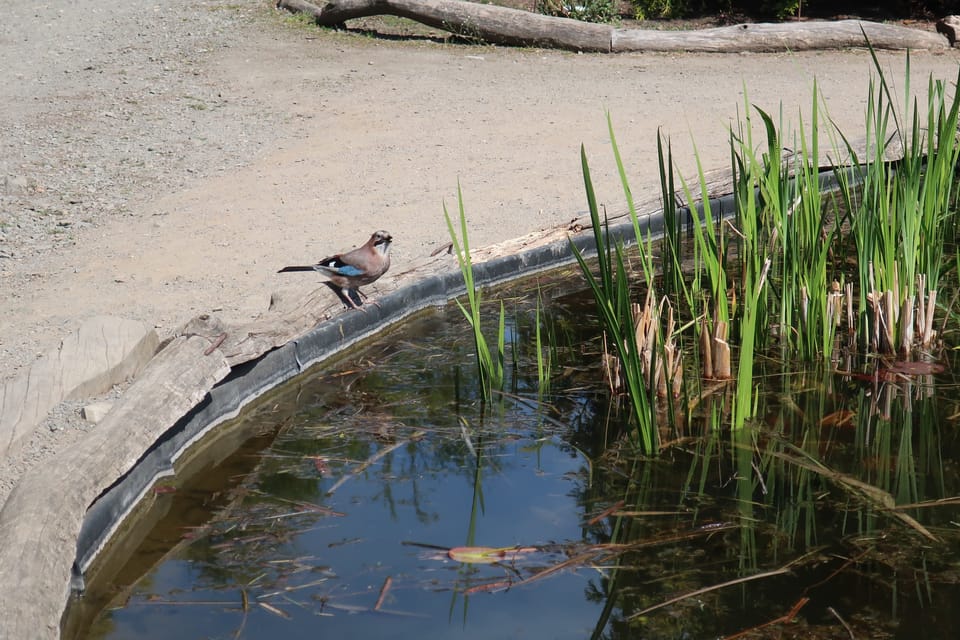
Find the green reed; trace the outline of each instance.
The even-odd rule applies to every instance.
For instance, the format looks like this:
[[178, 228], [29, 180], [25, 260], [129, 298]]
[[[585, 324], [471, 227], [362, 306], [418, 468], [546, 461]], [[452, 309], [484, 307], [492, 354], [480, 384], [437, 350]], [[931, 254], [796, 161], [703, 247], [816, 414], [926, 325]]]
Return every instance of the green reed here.
[[781, 352], [787, 357], [796, 357], [809, 362], [830, 358], [833, 349], [839, 301], [833, 287], [834, 274], [828, 271], [828, 261], [836, 227], [830, 223], [829, 212], [823, 202], [820, 179], [820, 95], [814, 82], [809, 136], [805, 128], [803, 114], [800, 114], [800, 134], [794, 136], [793, 148], [799, 151], [785, 158], [782, 152], [782, 125], [777, 126], [770, 115], [757, 107], [767, 134], [767, 148], [760, 187], [760, 194], [770, 230], [768, 234], [772, 261], [771, 278], [776, 284]]
[[538, 382], [537, 393], [540, 398], [549, 393], [551, 382], [553, 358], [553, 352], [549, 344], [556, 344], [556, 338], [553, 334], [551, 323], [548, 329], [550, 340], [545, 342], [542, 335], [542, 325], [541, 319], [542, 309], [542, 294], [538, 291], [535, 319], [535, 344]]
[[687, 285], [682, 265], [683, 258], [682, 239], [682, 222], [678, 215], [676, 197], [677, 189], [674, 177], [672, 147], [668, 139], [664, 150], [663, 136], [658, 132], [657, 141], [658, 162], [659, 172], [664, 234], [661, 244], [662, 278], [665, 295], [678, 298], [681, 292], [688, 306], [692, 306], [691, 293]]
[[[730, 307], [728, 291], [726, 256], [726, 236], [722, 224], [717, 224], [710, 200], [706, 177], [698, 152], [694, 149], [699, 190], [699, 196], [694, 195], [689, 184], [681, 176], [681, 183], [687, 201], [690, 205], [691, 225], [694, 239], [692, 251], [693, 255], [693, 271], [690, 277], [691, 283], [685, 291], [685, 299], [692, 316], [701, 318], [695, 325], [701, 347], [699, 351], [704, 378], [712, 379], [729, 379], [730, 368], [728, 334]], [[660, 151], [659, 161], [669, 174], [673, 174], [672, 154], [664, 161], [661, 144], [657, 146]], [[673, 200], [673, 192], [662, 191], [662, 201], [667, 202]], [[661, 189], [671, 184], [661, 179]]]
[[[956, 136], [960, 99], [948, 96], [944, 83], [930, 80], [925, 120], [915, 102], [906, 120], [899, 117], [886, 79], [874, 55], [879, 81], [871, 81], [867, 111], [867, 156], [861, 160], [855, 147], [835, 126], [827, 128], [835, 163], [844, 155], [854, 163], [853, 169], [835, 171], [844, 212], [822, 194], [821, 127], [830, 123], [816, 82], [813, 88], [808, 121], [801, 112], [797, 134], [784, 130], [782, 108], [778, 118], [744, 99], [745, 113], [729, 131], [730, 163], [735, 213], [730, 220], [719, 220], [712, 209], [706, 176], [695, 149], [697, 176], [693, 184], [679, 179], [689, 205], [693, 241], [692, 262], [683, 258], [672, 148], [659, 134], [657, 142], [664, 225], [659, 264], [667, 297], [686, 304], [698, 337], [703, 374], [708, 379], [733, 379], [731, 426], [739, 430], [757, 413], [754, 372], [755, 356], [777, 346], [783, 361], [831, 362], [843, 311], [858, 306], [847, 324], [856, 329], [863, 345], [876, 352], [907, 351], [932, 340], [936, 292], [944, 262], [943, 245], [954, 228], [953, 213], [957, 198], [954, 186], [960, 148]], [[586, 155], [581, 146], [581, 158], [598, 258], [597, 276], [588, 269], [582, 255], [574, 251], [596, 301], [602, 327], [618, 359], [645, 452], [656, 450], [656, 387], [645, 373], [665, 361], [664, 332], [657, 319], [656, 341], [653, 347], [637, 344], [640, 322], [631, 307], [626, 256], [621, 246], [608, 240], [593, 190]], [[609, 115], [610, 140], [637, 239], [645, 288], [652, 292], [655, 277], [651, 239], [643, 236]], [[898, 162], [887, 162], [887, 141], [898, 138], [904, 155]], [[848, 235], [857, 255], [855, 275], [844, 272]], [[755, 123], [765, 142], [755, 145]], [[736, 374], [732, 372], [730, 348], [734, 348]], [[653, 364], [640, 356], [643, 349], [653, 356]], [[845, 287], [846, 279], [854, 279], [859, 287]]]
[[496, 352], [492, 351], [482, 330], [480, 314], [481, 302], [481, 293], [475, 285], [469, 243], [466, 216], [461, 188], [458, 183], [458, 204], [460, 228], [460, 236], [459, 240], [445, 203], [444, 216], [452, 243], [465, 284], [468, 303], [467, 308], [457, 299], [457, 305], [472, 328], [474, 339], [478, 374], [480, 379], [481, 395], [485, 402], [491, 402], [494, 391], [502, 391], [505, 376], [504, 372], [505, 348], [505, 314], [502, 299], [500, 303], [500, 311], [496, 347]]
[[[581, 145], [581, 163], [592, 228], [597, 249], [598, 275], [594, 274], [582, 253], [571, 241], [570, 245], [595, 300], [601, 324], [621, 365], [621, 369], [636, 428], [632, 434], [634, 443], [646, 454], [655, 454], [659, 445], [655, 410], [656, 386], [644, 376], [643, 355], [639, 349], [631, 305], [632, 301], [625, 253], [621, 244], [610, 241], [605, 220], [601, 220], [585, 150]], [[615, 152], [636, 233], [640, 235], [639, 226], [615, 141], [611, 139]], [[642, 243], [642, 239], [637, 237], [646, 274], [653, 272], [652, 262]]]
[[763, 343], [768, 333], [766, 281], [771, 262], [767, 240], [768, 229], [764, 225], [756, 190], [776, 184], [776, 179], [766, 175], [773, 169], [779, 172], [779, 167], [765, 166], [754, 154], [751, 121], [748, 110], [745, 127], [741, 121], [738, 132], [731, 130], [730, 139], [735, 206], [734, 231], [739, 265], [738, 304], [733, 315], [735, 334], [739, 339], [739, 352], [734, 400], [732, 428], [740, 430], [755, 411], [754, 377], [753, 372], [755, 351], [758, 342]]
[[[858, 329], [861, 346], [877, 352], [908, 354], [917, 347], [928, 347], [933, 339], [933, 318], [940, 278], [944, 263], [943, 249], [948, 232], [955, 233], [956, 175], [958, 160], [957, 128], [960, 99], [955, 87], [953, 98], [948, 98], [944, 82], [929, 79], [925, 114], [910, 93], [910, 59], [907, 55], [904, 104], [908, 105], [906, 115], [899, 114], [890, 86], [871, 47], [871, 55], [879, 78], [870, 80], [866, 120], [867, 150], [862, 161], [851, 143], [844, 137], [848, 153], [858, 167], [854, 180], [841, 179], [841, 194], [848, 209], [859, 267]], [[901, 156], [895, 161], [887, 161], [892, 154]]]

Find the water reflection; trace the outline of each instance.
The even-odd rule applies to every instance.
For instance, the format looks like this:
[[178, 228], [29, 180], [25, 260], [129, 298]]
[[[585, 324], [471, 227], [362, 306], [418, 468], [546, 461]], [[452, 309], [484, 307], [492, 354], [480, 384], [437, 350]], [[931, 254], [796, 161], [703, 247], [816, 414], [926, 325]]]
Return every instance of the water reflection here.
[[[708, 638], [743, 632], [758, 639], [786, 628], [804, 637], [901, 636], [923, 624], [932, 638], [950, 632], [957, 587], [957, 505], [927, 503], [959, 494], [953, 382], [948, 375], [868, 380], [834, 371], [785, 371], [781, 362], [758, 365], [760, 421], [734, 434], [722, 428], [730, 411], [728, 388], [707, 389], [675, 410], [683, 424], [669, 424], [671, 444], [657, 459], [637, 458], [624, 443], [621, 413], [599, 382], [599, 337], [591, 332], [590, 303], [559, 288], [548, 291], [554, 369], [550, 394], [538, 394], [533, 339], [534, 302], [510, 298], [508, 392], [492, 405], [482, 405], [473, 368], [472, 342], [456, 310], [431, 315], [361, 352], [278, 390], [245, 415], [233, 429], [264, 434], [225, 465], [204, 467], [194, 480], [156, 497], [172, 514], [160, 536], [115, 575], [90, 582], [91, 591], [66, 617], [64, 637], [119, 638], [220, 637], [395, 637]], [[221, 467], [216, 485], [201, 483]], [[160, 561], [157, 548], [173, 549]]]

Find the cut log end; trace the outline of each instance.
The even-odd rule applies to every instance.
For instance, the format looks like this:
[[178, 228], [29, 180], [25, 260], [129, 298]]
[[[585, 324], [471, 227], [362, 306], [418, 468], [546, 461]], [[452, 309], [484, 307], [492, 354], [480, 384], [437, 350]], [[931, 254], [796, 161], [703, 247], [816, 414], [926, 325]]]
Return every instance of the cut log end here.
[[960, 32], [960, 15], [950, 15], [944, 17], [937, 21], [936, 26], [936, 31], [946, 37], [952, 47], [955, 46]]

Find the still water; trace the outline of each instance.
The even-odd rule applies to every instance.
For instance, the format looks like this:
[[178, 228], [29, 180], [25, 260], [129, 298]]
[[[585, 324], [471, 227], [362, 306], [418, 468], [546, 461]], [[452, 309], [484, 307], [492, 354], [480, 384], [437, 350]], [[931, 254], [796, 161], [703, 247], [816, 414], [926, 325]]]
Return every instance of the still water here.
[[592, 300], [568, 292], [563, 280], [542, 286], [551, 389], [539, 389], [534, 338], [535, 300], [507, 297], [507, 391], [491, 404], [480, 403], [471, 336], [456, 308], [434, 311], [338, 361], [302, 376], [258, 402], [226, 430], [244, 437], [232, 455], [197, 455], [180, 476], [156, 488], [143, 520], [151, 523], [136, 550], [117, 550], [64, 618], [64, 638], [674, 638], [755, 637], [911, 637], [922, 626], [926, 638], [955, 637], [960, 567], [960, 509], [952, 502], [895, 510], [889, 507], [947, 500], [958, 494], [955, 381], [947, 375], [878, 385], [832, 372], [785, 372], [778, 365], [758, 366], [758, 380], [765, 380], [760, 421], [736, 435], [710, 428], [709, 416], [727, 412], [724, 390], [702, 388], [683, 426], [663, 427], [660, 439], [672, 442], [657, 459], [637, 458], [622, 442], [623, 423], [601, 380]]

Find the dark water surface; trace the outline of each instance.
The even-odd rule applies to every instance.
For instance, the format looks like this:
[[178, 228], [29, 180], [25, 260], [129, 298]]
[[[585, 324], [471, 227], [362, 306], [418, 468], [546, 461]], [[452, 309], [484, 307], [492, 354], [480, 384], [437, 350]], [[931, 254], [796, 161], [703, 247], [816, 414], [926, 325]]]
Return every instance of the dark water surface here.
[[[92, 638], [714, 638], [754, 629], [748, 637], [897, 638], [953, 638], [960, 629], [960, 508], [952, 503], [890, 509], [959, 495], [956, 383], [951, 374], [873, 381], [831, 372], [783, 372], [779, 362], [757, 367], [763, 420], [736, 434], [711, 427], [711, 418], [728, 412], [725, 390], [703, 387], [683, 401], [691, 417], [661, 429], [661, 440], [673, 442], [658, 459], [635, 458], [620, 437], [624, 425], [602, 383], [592, 301], [567, 292], [563, 280], [543, 287], [553, 369], [549, 393], [538, 393], [534, 338], [535, 301], [507, 299], [507, 392], [491, 406], [479, 403], [472, 340], [456, 308], [429, 313], [361, 350], [278, 389], [252, 407], [229, 430], [238, 444], [214, 443], [154, 492], [139, 546], [110, 554], [65, 617], [64, 638]], [[499, 555], [463, 556], [463, 546], [503, 548]]]

